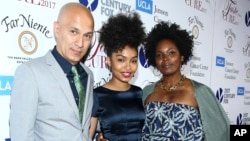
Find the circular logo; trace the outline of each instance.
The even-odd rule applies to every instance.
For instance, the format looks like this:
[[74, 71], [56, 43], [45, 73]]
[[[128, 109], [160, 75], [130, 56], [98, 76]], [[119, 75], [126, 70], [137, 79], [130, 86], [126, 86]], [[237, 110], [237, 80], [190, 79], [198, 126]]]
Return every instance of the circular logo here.
[[249, 80], [250, 76], [250, 68], [248, 68], [246, 72], [246, 76]]
[[197, 25], [194, 25], [192, 31], [192, 33], [194, 37], [194, 39], [197, 39], [199, 35], [199, 29]]
[[24, 31], [19, 35], [18, 42], [19, 46], [22, 51], [26, 54], [30, 55], [34, 53], [36, 51], [38, 47], [38, 42], [36, 37], [32, 32], [28, 31]]
[[90, 11], [94, 11], [97, 7], [98, 3], [98, 0], [80, 0], [80, 4], [81, 3], [87, 7]]
[[231, 48], [233, 43], [233, 40], [231, 36], [228, 36], [227, 40], [227, 44], [228, 48]]

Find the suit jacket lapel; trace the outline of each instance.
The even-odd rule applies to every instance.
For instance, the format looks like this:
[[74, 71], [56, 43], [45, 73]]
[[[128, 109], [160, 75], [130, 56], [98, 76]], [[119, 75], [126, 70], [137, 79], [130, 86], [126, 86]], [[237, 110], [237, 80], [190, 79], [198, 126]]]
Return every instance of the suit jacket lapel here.
[[62, 91], [62, 92], [68, 100], [68, 101], [74, 112], [77, 118], [79, 118], [78, 113], [78, 108], [75, 102], [71, 88], [69, 84], [69, 82], [66, 75], [63, 70], [62, 70], [60, 66], [55, 59], [52, 54], [50, 50], [46, 55], [46, 63], [47, 63], [49, 67], [48, 68], [57, 81], [57, 82], [60, 87]]

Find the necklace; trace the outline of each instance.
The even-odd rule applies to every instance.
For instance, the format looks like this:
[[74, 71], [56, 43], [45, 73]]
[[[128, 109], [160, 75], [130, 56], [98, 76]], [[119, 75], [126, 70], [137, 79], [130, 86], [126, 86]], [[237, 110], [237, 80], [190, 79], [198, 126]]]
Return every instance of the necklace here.
[[168, 88], [163, 84], [163, 77], [160, 81], [159, 84], [160, 88], [169, 92], [176, 90], [178, 87], [179, 86], [181, 85], [185, 78], [185, 77], [186, 76], [182, 75], [181, 79], [174, 85]]

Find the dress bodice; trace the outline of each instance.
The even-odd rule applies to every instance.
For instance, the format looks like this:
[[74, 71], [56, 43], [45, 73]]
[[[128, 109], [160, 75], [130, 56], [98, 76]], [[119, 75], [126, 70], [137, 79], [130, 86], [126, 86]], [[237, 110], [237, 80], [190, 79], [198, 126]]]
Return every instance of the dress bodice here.
[[141, 140], [141, 133], [145, 118], [145, 114], [141, 98], [142, 98], [142, 89], [136, 86], [132, 85], [130, 89], [126, 91], [116, 91], [108, 89], [103, 87], [99, 87], [94, 90], [94, 105], [93, 112], [92, 116], [98, 117], [100, 124], [100, 126], [105, 138], [111, 141], [137, 141]]
[[174, 103], [158, 102], [153, 101], [146, 104], [144, 108], [145, 109], [146, 117], [145, 124], [143, 128], [142, 139], [144, 141], [201, 141], [203, 138], [202, 121], [201, 123], [200, 115], [199, 111], [195, 108], [187, 105]]

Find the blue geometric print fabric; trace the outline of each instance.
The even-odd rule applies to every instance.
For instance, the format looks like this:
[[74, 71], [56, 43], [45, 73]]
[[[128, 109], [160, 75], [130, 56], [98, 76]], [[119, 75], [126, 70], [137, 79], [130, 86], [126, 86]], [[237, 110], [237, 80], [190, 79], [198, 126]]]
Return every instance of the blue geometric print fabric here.
[[174, 103], [158, 102], [153, 101], [146, 104], [144, 108], [146, 113], [146, 117], [145, 122], [143, 129], [142, 138], [143, 141], [202, 141], [203, 139], [204, 134], [202, 128], [202, 124], [199, 111], [195, 108], [187, 105]]

